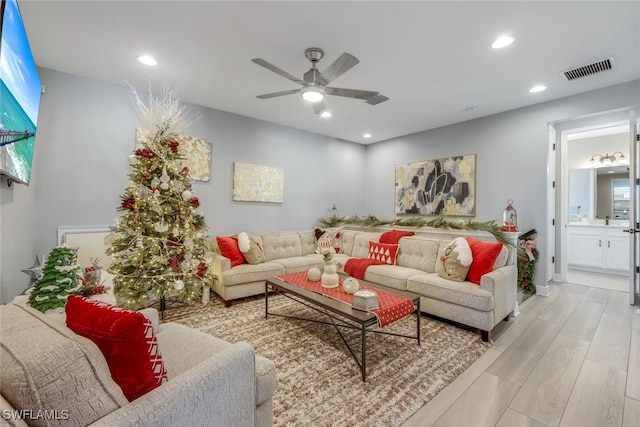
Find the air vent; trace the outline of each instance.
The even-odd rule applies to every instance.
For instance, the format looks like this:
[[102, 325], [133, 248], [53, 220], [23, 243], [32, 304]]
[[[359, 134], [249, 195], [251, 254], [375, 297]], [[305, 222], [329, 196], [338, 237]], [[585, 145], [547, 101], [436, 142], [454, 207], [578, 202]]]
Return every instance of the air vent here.
[[615, 66], [614, 57], [609, 58], [585, 65], [569, 70], [563, 72], [563, 75], [570, 81], [602, 72], [612, 69]]

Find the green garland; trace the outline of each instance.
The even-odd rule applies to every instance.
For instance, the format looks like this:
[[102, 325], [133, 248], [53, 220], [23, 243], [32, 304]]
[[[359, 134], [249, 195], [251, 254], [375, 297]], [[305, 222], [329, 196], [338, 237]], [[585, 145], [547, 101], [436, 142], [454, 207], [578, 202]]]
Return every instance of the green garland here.
[[536, 263], [538, 259], [539, 251], [535, 248], [531, 251], [535, 260], [530, 260], [525, 250], [521, 248], [518, 248], [518, 256], [517, 260], [518, 272], [518, 282], [520, 290], [527, 295], [532, 295], [536, 293], [536, 288], [534, 282], [534, 278]]
[[489, 221], [479, 222], [458, 220], [454, 222], [448, 220], [442, 215], [438, 217], [430, 220], [420, 217], [397, 218], [392, 221], [380, 220], [374, 216], [369, 216], [365, 218], [351, 217], [322, 218], [318, 221], [326, 227], [334, 227], [346, 225], [365, 227], [393, 226], [412, 227], [416, 228], [429, 227], [446, 229], [487, 231], [494, 235], [498, 241], [513, 247], [513, 243], [493, 220]]

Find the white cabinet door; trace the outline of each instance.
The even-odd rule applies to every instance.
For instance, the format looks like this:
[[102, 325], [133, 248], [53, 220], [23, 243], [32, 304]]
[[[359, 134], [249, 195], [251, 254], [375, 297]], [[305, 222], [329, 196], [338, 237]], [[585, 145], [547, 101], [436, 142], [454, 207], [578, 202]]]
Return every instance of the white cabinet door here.
[[603, 240], [604, 234], [602, 229], [595, 228], [575, 228], [571, 227], [568, 231], [568, 263], [571, 265], [602, 268], [603, 264]]
[[606, 232], [605, 268], [627, 271], [629, 270], [629, 234], [622, 231], [622, 229], [608, 229]]

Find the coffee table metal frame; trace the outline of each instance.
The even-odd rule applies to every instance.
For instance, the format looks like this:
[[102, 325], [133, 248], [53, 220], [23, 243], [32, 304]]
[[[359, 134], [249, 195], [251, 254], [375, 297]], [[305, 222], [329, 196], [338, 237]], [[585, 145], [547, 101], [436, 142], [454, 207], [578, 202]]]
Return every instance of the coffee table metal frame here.
[[[295, 319], [330, 325], [333, 325], [354, 359], [360, 368], [363, 381], [366, 381], [366, 332], [390, 335], [417, 340], [417, 345], [421, 345], [420, 336], [420, 297], [416, 294], [359, 281], [364, 285], [386, 292], [406, 297], [412, 300], [416, 317], [416, 335], [408, 335], [372, 329], [373, 326], [377, 326], [377, 319], [375, 315], [369, 312], [354, 309], [348, 304], [285, 281], [279, 278], [272, 278], [265, 281], [265, 319], [270, 315]], [[280, 294], [327, 316], [330, 321], [325, 321], [269, 312], [269, 295], [270, 291]], [[341, 332], [340, 328], [356, 329], [361, 331], [361, 354], [359, 359]]]

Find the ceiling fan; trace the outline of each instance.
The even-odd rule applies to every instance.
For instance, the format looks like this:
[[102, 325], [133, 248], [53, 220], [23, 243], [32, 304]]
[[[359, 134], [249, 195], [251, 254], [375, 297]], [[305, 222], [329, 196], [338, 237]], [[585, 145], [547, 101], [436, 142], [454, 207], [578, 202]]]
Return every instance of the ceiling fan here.
[[326, 110], [323, 99], [326, 95], [332, 95], [365, 100], [369, 105], [376, 105], [390, 99], [376, 91], [337, 88], [326, 86], [331, 82], [359, 63], [358, 59], [346, 52], [339, 57], [322, 73], [316, 68], [316, 64], [324, 55], [324, 50], [313, 47], [305, 50], [305, 56], [312, 62], [312, 67], [304, 74], [302, 80], [260, 58], [253, 58], [253, 62], [294, 82], [300, 84], [303, 88], [258, 95], [257, 98], [266, 99], [293, 94], [299, 94], [306, 100], [312, 103], [315, 114], [323, 114]]

